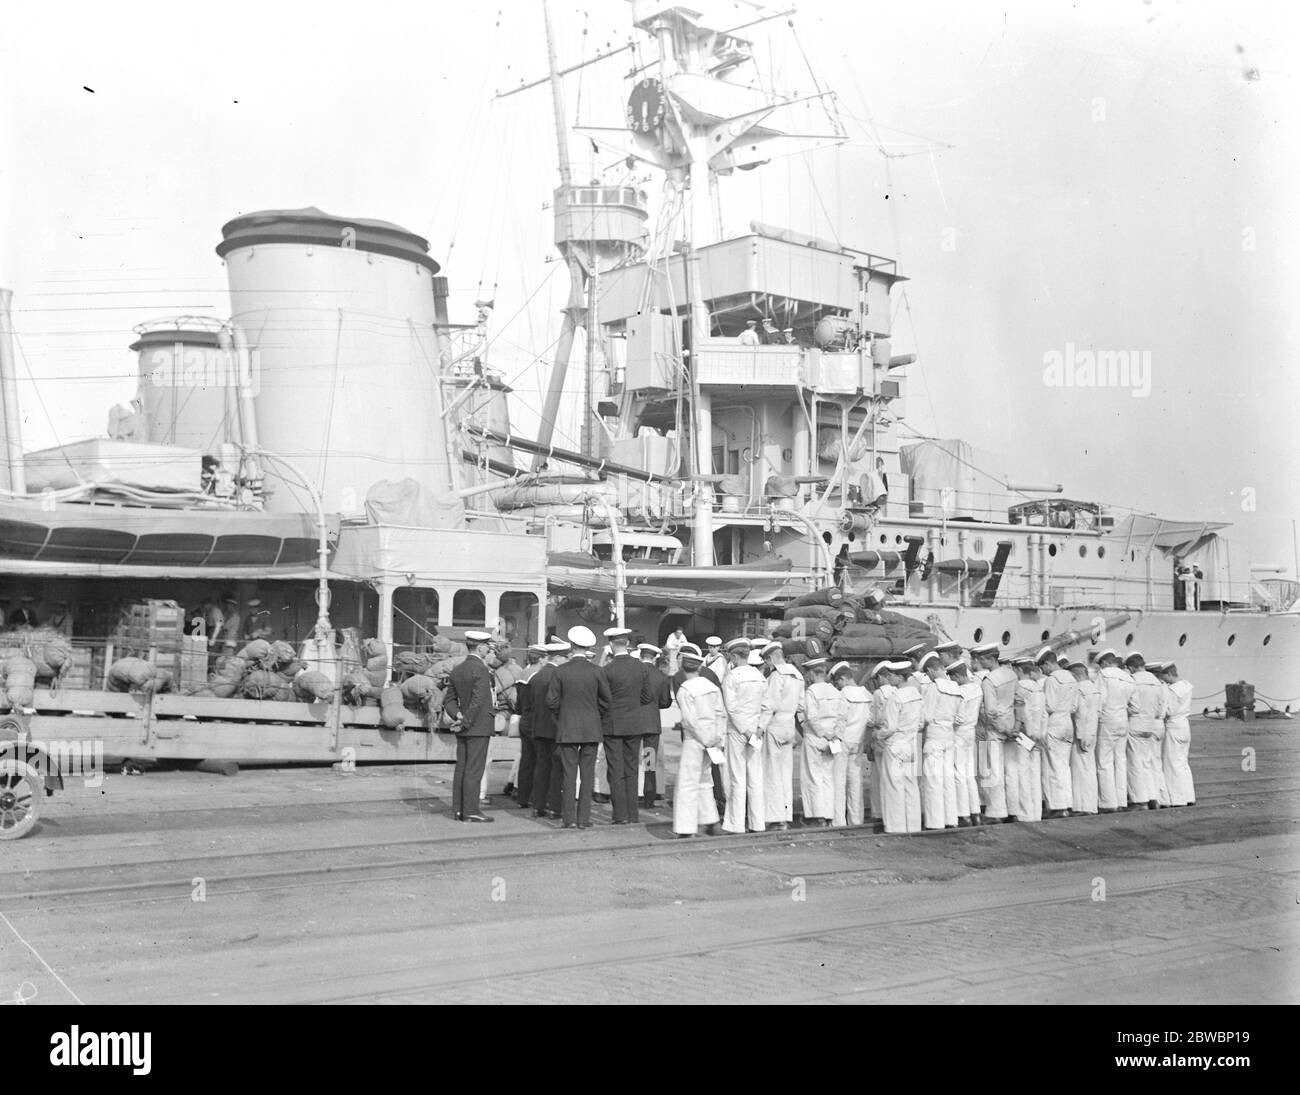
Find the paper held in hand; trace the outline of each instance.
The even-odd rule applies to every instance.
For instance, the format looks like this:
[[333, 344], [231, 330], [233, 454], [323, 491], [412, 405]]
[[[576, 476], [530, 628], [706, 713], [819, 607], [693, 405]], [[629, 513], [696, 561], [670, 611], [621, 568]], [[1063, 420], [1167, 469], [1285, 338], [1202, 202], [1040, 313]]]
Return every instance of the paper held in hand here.
[[1014, 740], [1020, 746], [1027, 751], [1032, 751], [1035, 747], [1035, 742], [1024, 733], [1020, 733]]
[[722, 765], [725, 761], [725, 754], [721, 748], [716, 746], [707, 748], [708, 757], [713, 764]]
[[833, 755], [839, 755], [843, 750], [842, 743], [837, 739], [832, 739], [829, 743], [829, 752]]

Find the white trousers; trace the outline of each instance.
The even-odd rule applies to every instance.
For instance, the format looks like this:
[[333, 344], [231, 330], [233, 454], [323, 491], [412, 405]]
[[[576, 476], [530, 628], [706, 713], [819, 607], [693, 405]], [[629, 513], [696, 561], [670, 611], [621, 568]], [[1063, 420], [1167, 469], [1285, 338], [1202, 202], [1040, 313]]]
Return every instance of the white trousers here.
[[1042, 787], [1049, 809], [1056, 810], [1072, 809], [1073, 803], [1071, 764], [1072, 740], [1063, 740], [1054, 736], [1049, 732], [1045, 740], [1039, 747], [1043, 749], [1042, 766]]
[[881, 749], [882, 757], [880, 779], [882, 794], [882, 815], [886, 833], [920, 832], [922, 827], [920, 796], [916, 777], [915, 742], [896, 745], [887, 744]]
[[955, 765], [955, 741], [947, 736], [936, 738], [932, 736], [925, 741], [922, 748], [922, 770], [920, 791], [924, 827], [931, 830], [957, 826], [956, 770]]
[[713, 790], [711, 765], [706, 750], [697, 740], [687, 735], [683, 741], [673, 800], [673, 831], [679, 834], [695, 834], [700, 825], [710, 825], [719, 821]]
[[1195, 787], [1189, 761], [1190, 739], [1190, 728], [1187, 718], [1178, 717], [1167, 720], [1162, 750], [1162, 767], [1170, 804], [1176, 806], [1188, 805], [1195, 801]]
[[488, 796], [488, 786], [493, 756], [493, 745], [496, 739], [496, 735], [488, 738], [486, 756], [479, 792], [480, 800], [485, 800]]
[[1012, 740], [1004, 743], [1003, 753], [1006, 794], [1006, 807], [1009, 815], [1024, 821], [1041, 821], [1042, 811], [1041, 766], [1036, 750], [1027, 750]]
[[1096, 814], [1098, 807], [1098, 777], [1096, 759], [1096, 743], [1086, 752], [1080, 749], [1077, 738], [1071, 749], [1070, 757], [1072, 808], [1076, 813]]
[[789, 822], [793, 820], [793, 753], [795, 742], [777, 745], [768, 733], [764, 735], [763, 753], [764, 803], [767, 823]]
[[996, 819], [1008, 817], [1008, 810], [1005, 777], [1004, 751], [1008, 744], [999, 738], [977, 739], [976, 745], [977, 759], [977, 778], [979, 797], [985, 817]]
[[976, 775], [976, 744], [974, 727], [967, 730], [957, 730], [954, 743], [955, 790], [958, 817], [978, 815], [980, 811], [979, 791]]
[[761, 745], [757, 748], [750, 746], [746, 735], [729, 729], [726, 738], [727, 770], [728, 774], [727, 797], [723, 826], [728, 832], [742, 833], [747, 831], [763, 832], [766, 825], [764, 790], [764, 751]]
[[867, 758], [860, 748], [847, 746], [834, 759], [834, 814], [832, 820], [833, 826], [862, 826], [864, 813], [863, 790], [863, 768]]
[[834, 816], [835, 810], [834, 756], [829, 752], [820, 752], [814, 743], [826, 744], [810, 735], [805, 735], [801, 748], [801, 779], [800, 786], [804, 819], [822, 818], [829, 820]]
[[1130, 731], [1127, 742], [1127, 799], [1130, 804], [1145, 804], [1160, 797], [1160, 786], [1164, 776], [1160, 768], [1160, 742], [1153, 736], [1140, 736]]
[[1127, 739], [1128, 733], [1127, 718], [1108, 719], [1104, 717], [1100, 721], [1096, 745], [1096, 762], [1098, 787], [1099, 809], [1122, 809], [1128, 801], [1127, 788]]

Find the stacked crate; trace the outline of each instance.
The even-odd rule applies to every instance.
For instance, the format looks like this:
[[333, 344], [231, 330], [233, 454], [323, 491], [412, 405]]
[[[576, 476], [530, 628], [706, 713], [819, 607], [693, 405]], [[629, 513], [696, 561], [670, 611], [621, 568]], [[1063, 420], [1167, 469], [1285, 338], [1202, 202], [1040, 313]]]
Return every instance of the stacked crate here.
[[184, 615], [181, 606], [172, 600], [149, 600], [129, 607], [121, 639], [122, 650], [116, 655], [149, 658], [152, 651], [154, 667], [170, 671], [175, 679], [179, 674], [183, 635]]
[[92, 688], [94, 651], [92, 645], [74, 642], [71, 663], [64, 671], [60, 685], [65, 688], [84, 690]]

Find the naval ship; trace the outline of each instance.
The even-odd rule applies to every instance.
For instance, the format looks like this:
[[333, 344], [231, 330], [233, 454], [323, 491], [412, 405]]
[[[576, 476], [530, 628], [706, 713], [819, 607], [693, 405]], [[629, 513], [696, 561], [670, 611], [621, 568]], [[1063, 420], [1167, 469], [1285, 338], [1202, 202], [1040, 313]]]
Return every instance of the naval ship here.
[[[908, 386], [924, 361], [893, 351], [890, 305], [905, 277], [893, 257], [754, 220], [746, 233], [723, 239], [712, 210], [733, 175], [847, 140], [829, 94], [777, 95], [753, 77], [754, 42], [781, 14], [752, 3], [626, 1], [630, 21], [649, 59], [626, 80], [624, 125], [577, 132], [664, 184], [656, 202], [638, 181], [577, 180], [566, 149], [564, 83], [546, 20], [560, 181], [551, 198], [556, 244], [571, 286], [536, 435], [511, 428], [512, 390], [490, 360], [494, 300], [453, 323], [447, 279], [424, 238], [391, 222], [338, 216], [313, 208], [249, 212], [226, 223], [216, 249], [229, 278], [230, 319], [212, 323], [181, 317], [140, 325], [130, 346], [139, 356], [139, 398], [113, 415], [107, 436], [29, 454], [22, 449], [6, 298], [0, 300], [0, 383], [7, 433], [0, 491], [0, 609], [31, 605], [43, 621], [71, 612], [74, 638], [110, 635], [123, 602], [165, 598], [191, 609], [227, 594], [272, 634], [325, 648], [343, 628], [410, 650], [487, 625], [516, 646], [577, 623], [624, 624], [655, 644], [680, 627], [693, 636], [768, 633], [795, 596], [832, 585], [925, 624], [936, 638], [999, 643], [1009, 654], [1051, 643], [1078, 656], [1107, 647], [1173, 660], [1197, 686], [1197, 709], [1224, 705], [1226, 685], [1250, 681], [1258, 704], [1284, 710], [1300, 701], [1300, 622], [1293, 583], [1263, 580], [1218, 523], [1135, 514], [1015, 476], [984, 438], [918, 439], [907, 425]], [[580, 444], [558, 448], [555, 437], [576, 346], [583, 346]]]

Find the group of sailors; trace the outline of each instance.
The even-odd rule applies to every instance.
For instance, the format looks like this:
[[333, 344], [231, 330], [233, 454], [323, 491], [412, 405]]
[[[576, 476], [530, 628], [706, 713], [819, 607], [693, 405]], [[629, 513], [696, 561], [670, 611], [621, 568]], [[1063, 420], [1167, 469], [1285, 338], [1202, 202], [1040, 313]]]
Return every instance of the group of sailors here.
[[[653, 643], [633, 644], [629, 628], [606, 629], [607, 650], [598, 659], [594, 632], [580, 625], [560, 639], [528, 648], [528, 663], [514, 683], [522, 752], [514, 787], [517, 804], [571, 828], [590, 828], [598, 749], [604, 752], [607, 793], [616, 826], [638, 822], [642, 785], [652, 805], [655, 769], [662, 769], [660, 734], [669, 723], [680, 728], [682, 743], [673, 799], [673, 830], [679, 837], [789, 829], [795, 820], [794, 767], [797, 763], [804, 826], [861, 826], [868, 816], [879, 832], [896, 833], [1195, 804], [1189, 757], [1192, 688], [1171, 662], [1146, 662], [1141, 654], [1101, 650], [1094, 668], [1044, 647], [1036, 656], [1004, 660], [996, 643], [923, 645], [877, 665], [862, 678], [850, 663], [813, 657], [799, 667], [786, 659], [781, 642], [762, 637], [673, 642], [674, 661]], [[478, 800], [492, 727], [491, 635], [469, 632], [470, 657], [453, 672], [445, 703], [459, 730], [454, 810], [459, 820], [487, 821]]]

